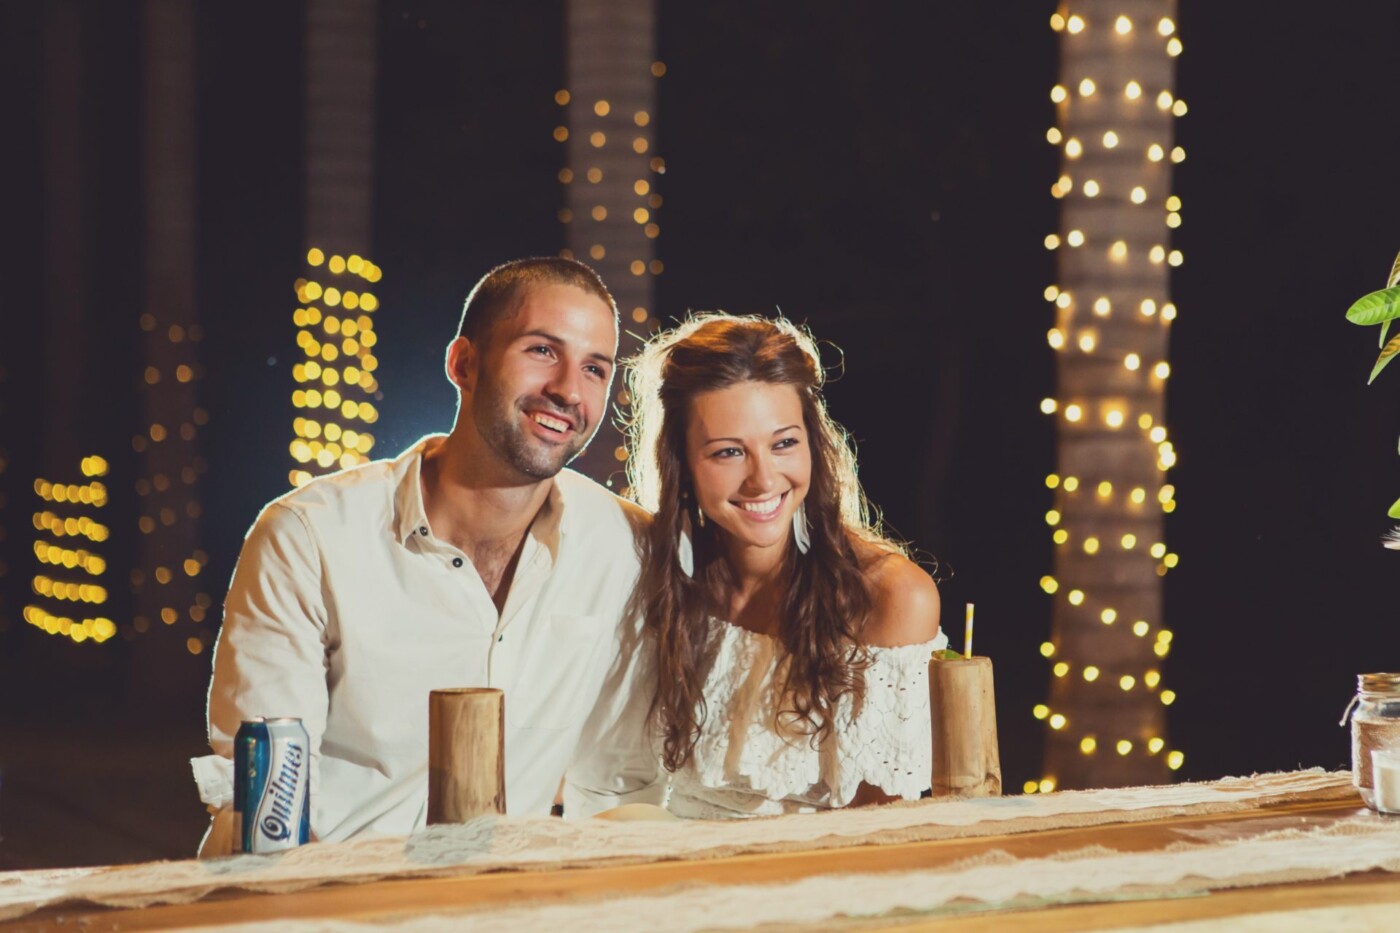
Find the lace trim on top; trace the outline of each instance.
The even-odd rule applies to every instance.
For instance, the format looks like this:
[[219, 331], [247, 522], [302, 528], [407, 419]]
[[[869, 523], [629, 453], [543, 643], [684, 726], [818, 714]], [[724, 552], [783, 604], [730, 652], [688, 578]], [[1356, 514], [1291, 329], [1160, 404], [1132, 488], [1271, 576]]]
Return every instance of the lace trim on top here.
[[801, 809], [848, 806], [863, 782], [903, 799], [917, 799], [931, 781], [931, 728], [927, 668], [932, 652], [948, 645], [943, 632], [931, 641], [913, 645], [868, 648], [872, 660], [865, 672], [865, 699], [858, 715], [852, 715], [852, 698], [842, 696], [834, 713], [832, 739], [815, 748], [805, 734], [779, 735], [773, 728], [776, 699], [775, 677], [782, 649], [777, 639], [717, 620], [710, 620], [717, 651], [703, 690], [708, 711], [690, 762], [672, 778], [675, 809], [699, 816], [781, 813]]

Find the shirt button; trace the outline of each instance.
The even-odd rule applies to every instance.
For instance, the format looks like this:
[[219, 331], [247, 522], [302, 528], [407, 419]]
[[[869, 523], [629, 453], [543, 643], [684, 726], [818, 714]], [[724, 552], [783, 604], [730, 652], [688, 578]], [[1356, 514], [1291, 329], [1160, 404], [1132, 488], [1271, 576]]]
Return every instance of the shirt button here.
[[426, 536], [429, 534], [429, 530], [427, 526], [421, 526], [418, 530], [421, 535]]
[[459, 557], [454, 557], [452, 560], [452, 564], [454, 568], [459, 568], [463, 566], [463, 559]]

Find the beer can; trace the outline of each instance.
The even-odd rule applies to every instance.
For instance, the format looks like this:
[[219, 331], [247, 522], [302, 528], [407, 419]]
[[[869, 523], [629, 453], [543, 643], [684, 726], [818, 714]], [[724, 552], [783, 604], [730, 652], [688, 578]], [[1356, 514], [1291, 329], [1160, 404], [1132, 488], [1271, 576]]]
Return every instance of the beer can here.
[[309, 842], [309, 770], [311, 761], [309, 737], [300, 718], [259, 718], [242, 722], [235, 741], [234, 758], [235, 771], [234, 838], [239, 851], [246, 853], [266, 853], [290, 849]]

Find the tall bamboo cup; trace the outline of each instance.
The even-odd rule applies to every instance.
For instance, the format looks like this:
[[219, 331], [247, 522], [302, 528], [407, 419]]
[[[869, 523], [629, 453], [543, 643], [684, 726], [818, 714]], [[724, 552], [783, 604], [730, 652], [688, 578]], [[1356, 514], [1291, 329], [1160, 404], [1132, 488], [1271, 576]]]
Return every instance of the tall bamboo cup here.
[[996, 722], [992, 665], [989, 658], [975, 656], [967, 659], [931, 660], [929, 666], [929, 683], [932, 719], [933, 763], [932, 796], [970, 797], [999, 796], [1002, 788]]
[[504, 696], [502, 690], [490, 688], [432, 689], [429, 698], [429, 758], [428, 824], [460, 823], [484, 814], [504, 814], [506, 810], [504, 735]]

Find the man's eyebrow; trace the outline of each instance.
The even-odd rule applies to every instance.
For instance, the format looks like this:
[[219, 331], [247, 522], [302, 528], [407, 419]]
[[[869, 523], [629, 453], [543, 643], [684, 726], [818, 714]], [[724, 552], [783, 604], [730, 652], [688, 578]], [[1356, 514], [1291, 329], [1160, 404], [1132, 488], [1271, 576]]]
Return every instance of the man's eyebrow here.
[[[562, 346], [566, 343], [562, 338], [543, 330], [536, 329], [520, 334], [521, 338], [531, 337], [545, 340], [553, 344]], [[615, 360], [613, 356], [598, 352], [588, 353], [588, 359], [604, 362], [611, 366], [615, 366]]]

